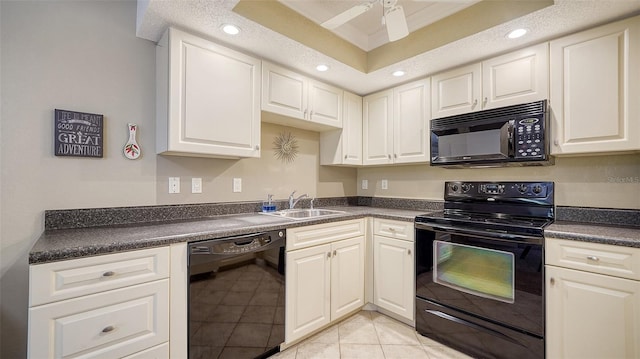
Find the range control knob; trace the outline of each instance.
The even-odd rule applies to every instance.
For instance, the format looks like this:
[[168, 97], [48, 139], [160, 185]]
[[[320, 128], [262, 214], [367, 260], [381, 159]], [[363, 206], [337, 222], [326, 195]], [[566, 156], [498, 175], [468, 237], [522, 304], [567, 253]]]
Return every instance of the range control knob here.
[[516, 187], [520, 193], [526, 193], [528, 189], [528, 186], [525, 184], [518, 184], [520, 185], [516, 185]]
[[452, 192], [456, 192], [456, 194], [459, 190], [459, 188], [458, 184], [452, 184], [450, 187]]
[[542, 186], [538, 184], [539, 185], [534, 185], [533, 189], [532, 189], [535, 194], [539, 194], [543, 191], [543, 187]]
[[468, 192], [470, 189], [470, 185], [467, 183], [463, 183], [461, 186], [462, 191], [464, 192]]

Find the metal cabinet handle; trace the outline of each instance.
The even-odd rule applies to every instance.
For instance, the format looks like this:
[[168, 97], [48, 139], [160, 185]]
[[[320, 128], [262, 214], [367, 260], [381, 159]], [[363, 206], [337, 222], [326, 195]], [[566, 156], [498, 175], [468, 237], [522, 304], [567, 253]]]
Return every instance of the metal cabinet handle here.
[[335, 250], [334, 249], [333, 254], [334, 257], [337, 256], [337, 251]]
[[328, 252], [327, 254], [327, 258], [331, 258], [331, 252]]
[[313, 115], [314, 111], [310, 111], [309, 119], [311, 120], [313, 117]]
[[110, 277], [115, 275], [116, 273], [112, 271], [109, 271], [105, 272], [101, 275], [104, 277]]
[[555, 284], [555, 280], [552, 276], [552, 278], [550, 278], [550, 284], [553, 285]]
[[390, 227], [387, 229], [391, 232], [396, 232], [396, 229], [394, 228]]
[[596, 261], [596, 262], [600, 260], [599, 257], [595, 256], [589, 256], [585, 257], [589, 260], [594, 261]]
[[478, 103], [478, 101], [479, 100], [475, 99], [472, 105], [472, 108], [475, 108]]
[[256, 145], [255, 148], [255, 150], [260, 150], [260, 146], [258, 145]]
[[484, 97], [483, 104], [483, 106], [487, 104], [488, 100], [488, 98], [486, 97]]
[[303, 118], [306, 119], [307, 119], [307, 114], [308, 110], [306, 109], [305, 109], [303, 114]]
[[396, 158], [398, 158], [397, 154], [394, 154], [394, 158], [398, 159]]
[[408, 249], [408, 255], [411, 255], [411, 249]]
[[116, 329], [115, 328], [114, 326], [108, 326], [104, 328], [103, 328], [101, 332], [104, 333], [108, 333]]
[[390, 161], [391, 157], [391, 154], [388, 154], [388, 158]]
[[348, 157], [348, 155], [345, 155], [344, 157], [345, 161]]
[[559, 145], [559, 142], [556, 138], [553, 142], [554, 145], [557, 146]]

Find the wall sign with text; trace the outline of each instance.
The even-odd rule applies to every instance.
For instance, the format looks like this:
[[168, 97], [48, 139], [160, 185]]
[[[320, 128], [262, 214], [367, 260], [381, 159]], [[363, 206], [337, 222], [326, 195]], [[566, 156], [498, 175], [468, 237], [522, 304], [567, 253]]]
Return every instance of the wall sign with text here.
[[55, 156], [103, 157], [103, 115], [55, 109], [55, 137], [54, 141], [55, 149]]

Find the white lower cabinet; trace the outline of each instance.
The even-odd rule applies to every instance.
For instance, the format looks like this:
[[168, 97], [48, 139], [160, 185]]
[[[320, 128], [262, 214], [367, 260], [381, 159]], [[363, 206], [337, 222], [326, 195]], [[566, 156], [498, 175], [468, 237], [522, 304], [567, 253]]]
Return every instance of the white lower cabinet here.
[[30, 266], [30, 299], [28, 337], [28, 357], [33, 358], [113, 358], [129, 356], [146, 358], [168, 353], [169, 331], [169, 248], [165, 247], [35, 265]]
[[547, 358], [553, 359], [558, 358], [640, 358], [640, 249], [635, 248], [553, 239], [547, 239], [546, 246], [546, 314], [546, 342]]
[[[364, 270], [365, 266], [364, 229], [364, 219], [333, 223], [323, 224], [287, 230], [286, 281], [286, 304], [285, 343], [290, 344], [361, 308], [364, 304]], [[361, 232], [354, 232], [353, 227], [361, 228]], [[304, 242], [314, 244], [305, 247]], [[323, 244], [322, 238], [326, 239]]]
[[[414, 280], [414, 242], [413, 223], [376, 219], [374, 221], [373, 251], [374, 257], [374, 303], [378, 308], [399, 316], [410, 323], [414, 322], [415, 285]], [[391, 234], [387, 237], [381, 233], [388, 232], [391, 230]]]

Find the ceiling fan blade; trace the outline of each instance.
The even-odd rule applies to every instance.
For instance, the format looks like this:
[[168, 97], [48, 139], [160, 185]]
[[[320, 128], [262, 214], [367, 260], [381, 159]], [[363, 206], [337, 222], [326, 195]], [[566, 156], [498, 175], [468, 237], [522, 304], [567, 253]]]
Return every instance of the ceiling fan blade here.
[[357, 5], [345, 11], [326, 21], [321, 24], [322, 27], [329, 29], [334, 29], [342, 25], [369, 10], [373, 6], [373, 2]]
[[400, 5], [389, 10], [385, 15], [385, 19], [388, 36], [390, 42], [392, 42], [400, 39], [406, 37], [409, 33], [404, 12], [403, 8]]

